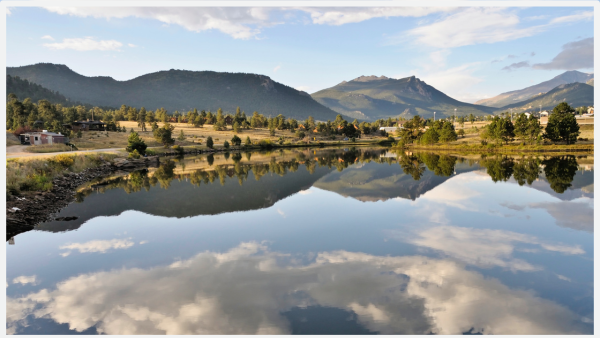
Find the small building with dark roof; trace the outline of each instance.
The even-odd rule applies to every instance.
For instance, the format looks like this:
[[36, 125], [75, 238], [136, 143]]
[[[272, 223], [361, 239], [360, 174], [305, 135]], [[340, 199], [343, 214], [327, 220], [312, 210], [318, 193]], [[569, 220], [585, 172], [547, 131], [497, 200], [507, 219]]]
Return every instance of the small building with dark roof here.
[[66, 129], [71, 130], [75, 132], [80, 131], [106, 131], [106, 123], [105, 123], [101, 121], [76, 121], [69, 124], [65, 124], [63, 125]]

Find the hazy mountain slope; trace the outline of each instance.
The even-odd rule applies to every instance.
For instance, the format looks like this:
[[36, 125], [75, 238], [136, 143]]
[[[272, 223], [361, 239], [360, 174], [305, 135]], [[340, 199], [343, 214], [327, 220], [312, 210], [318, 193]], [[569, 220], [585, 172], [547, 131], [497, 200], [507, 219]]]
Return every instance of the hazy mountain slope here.
[[585, 83], [592, 86], [594, 86], [594, 80], [593, 78], [589, 80]]
[[192, 108], [204, 109], [214, 111], [221, 107], [225, 112], [234, 112], [238, 106], [248, 114], [257, 111], [268, 116], [275, 116], [279, 114], [300, 119], [304, 119], [311, 115], [318, 120], [335, 119], [336, 113], [313, 100], [309, 94], [273, 81], [268, 76], [240, 73], [223, 73], [208, 71], [169, 70], [148, 74], [126, 81], [117, 81], [110, 77], [87, 77], [76, 73], [64, 65], [46, 64], [38, 64], [28, 66], [7, 68], [7, 74], [23, 78], [60, 93], [72, 99], [97, 105], [120, 107], [122, 104], [154, 110], [163, 107], [170, 112], [177, 110], [186, 111]]
[[506, 111], [511, 108], [517, 108], [518, 111], [539, 111], [541, 105], [541, 110], [551, 110], [558, 104], [564, 101], [573, 107], [588, 106], [592, 106], [594, 103], [594, 98], [593, 87], [587, 84], [581, 83], [561, 84], [547, 93], [535, 96], [527, 100], [497, 109], [497, 112]]
[[[11, 93], [16, 95], [18, 99], [22, 101], [28, 98], [35, 103], [43, 99], [55, 104], [60, 104], [64, 106], [74, 106], [81, 105], [87, 108], [91, 108], [94, 106], [89, 104], [71, 100], [58, 92], [55, 92], [40, 85], [18, 77], [7, 75], [6, 82], [6, 92], [7, 96]], [[101, 108], [109, 108], [104, 106]]]
[[499, 108], [505, 106], [517, 103], [531, 98], [536, 95], [550, 91], [560, 85], [579, 82], [580, 83], [585, 83], [593, 78], [593, 74], [588, 74], [576, 71], [568, 71], [547, 81], [523, 89], [507, 92], [494, 97], [477, 101], [476, 104]]
[[458, 101], [437, 90], [414, 76], [397, 80], [388, 78], [384, 76], [379, 77], [373, 76], [362, 76], [348, 82], [344, 81], [336, 86], [313, 93], [312, 97], [320, 103], [339, 113], [355, 118], [370, 120], [382, 118], [402, 116], [408, 118], [417, 114], [426, 117], [431, 117], [435, 111], [439, 117], [451, 115], [456, 107], [458, 115], [467, 115], [471, 113], [475, 115], [485, 115], [494, 110], [487, 107], [475, 105]]

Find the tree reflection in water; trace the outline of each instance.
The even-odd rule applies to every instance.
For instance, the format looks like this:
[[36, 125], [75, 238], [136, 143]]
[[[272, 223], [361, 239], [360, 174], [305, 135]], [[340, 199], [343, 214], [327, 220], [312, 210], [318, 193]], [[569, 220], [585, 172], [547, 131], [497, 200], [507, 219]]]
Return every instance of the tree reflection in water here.
[[[230, 157], [234, 164], [220, 164], [210, 169], [198, 169], [185, 174], [175, 174], [175, 167], [184, 168], [184, 160], [165, 160], [152, 174], [147, 170], [141, 170], [82, 189], [76, 195], [76, 202], [83, 202], [84, 197], [95, 191], [102, 192], [108, 189], [121, 188], [128, 193], [141, 191], [143, 187], [147, 192], [159, 182], [161, 188], [168, 189], [172, 180], [187, 178], [192, 185], [211, 184], [218, 180], [223, 186], [228, 179], [236, 178], [241, 186], [247, 180], [251, 171], [258, 182], [266, 174], [275, 174], [281, 176], [298, 171], [302, 165], [312, 175], [318, 166], [341, 171], [357, 163], [398, 164], [404, 173], [419, 181], [427, 169], [438, 176], [450, 177], [455, 173], [456, 162], [467, 162], [470, 167], [477, 164], [483, 167], [494, 182], [506, 182], [512, 177], [521, 187], [526, 183], [530, 185], [544, 174], [552, 189], [558, 193], [563, 193], [570, 187], [578, 168], [576, 157], [569, 155], [546, 157], [529, 156], [518, 159], [506, 155], [488, 156], [482, 155], [480, 160], [459, 158], [451, 155], [428, 153], [417, 153], [398, 151], [390, 157], [386, 149], [361, 149], [351, 148], [345, 151], [333, 150], [325, 150], [312, 157], [300, 152], [295, 154], [295, 158], [280, 160], [272, 156], [282, 154], [269, 152], [262, 154], [271, 155], [270, 162], [249, 164], [243, 162], [242, 154], [238, 152], [225, 156], [226, 160]], [[211, 154], [205, 157], [211, 168], [216, 158]], [[252, 155], [246, 151], [245, 157], [248, 162]]]

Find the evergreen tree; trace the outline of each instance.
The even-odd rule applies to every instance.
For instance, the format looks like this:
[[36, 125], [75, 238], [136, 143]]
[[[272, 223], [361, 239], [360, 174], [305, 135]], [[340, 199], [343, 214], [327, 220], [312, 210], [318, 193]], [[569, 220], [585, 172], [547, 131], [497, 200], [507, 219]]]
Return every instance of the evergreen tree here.
[[239, 133], [241, 132], [240, 125], [237, 121], [235, 122], [234, 122], [233, 126], [233, 130], [235, 133]]
[[213, 147], [213, 140], [211, 136], [208, 136], [207, 141], [206, 139], [206, 143], [207, 147], [212, 149]]
[[252, 145], [251, 139], [249, 137], [248, 135], [245, 141], [245, 145], [248, 146]]
[[178, 140], [180, 141], [184, 141], [186, 138], [184, 133], [183, 130], [180, 130], [180, 135], [179, 133]]
[[577, 141], [577, 137], [580, 135], [579, 126], [573, 114], [574, 109], [564, 102], [562, 102], [554, 108], [548, 119], [548, 123], [545, 129], [544, 137], [554, 142], [562, 141], [568, 144], [574, 143]]
[[172, 137], [172, 133], [175, 127], [172, 126], [168, 123], [164, 123], [166, 124], [162, 127], [157, 129], [153, 132], [155, 139], [165, 147], [172, 145], [175, 141]]
[[[129, 136], [128, 139], [128, 144], [126, 148], [126, 151], [130, 153], [136, 150], [140, 155], [144, 155], [146, 150], [147, 146], [143, 140], [136, 131], [132, 131]], [[79, 131], [78, 135], [81, 132]]]
[[242, 141], [237, 135], [236, 136], [235, 134], [231, 140], [231, 144], [233, 144], [235, 146], [240, 146]]

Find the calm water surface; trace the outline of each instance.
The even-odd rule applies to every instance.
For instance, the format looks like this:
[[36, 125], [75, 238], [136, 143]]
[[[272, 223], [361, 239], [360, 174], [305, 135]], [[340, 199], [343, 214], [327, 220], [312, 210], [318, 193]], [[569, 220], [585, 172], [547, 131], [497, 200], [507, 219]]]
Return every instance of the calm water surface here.
[[579, 156], [517, 158], [475, 155], [463, 158], [432, 154], [392, 153], [384, 149], [322, 149], [191, 157], [165, 162], [159, 168], [111, 178], [81, 187], [76, 202], [64, 209], [59, 216], [79, 216], [76, 221], [53, 221], [15, 237], [7, 247], [7, 334], [309, 334], [450, 334], [473, 333], [508, 334], [593, 334], [593, 157]]

